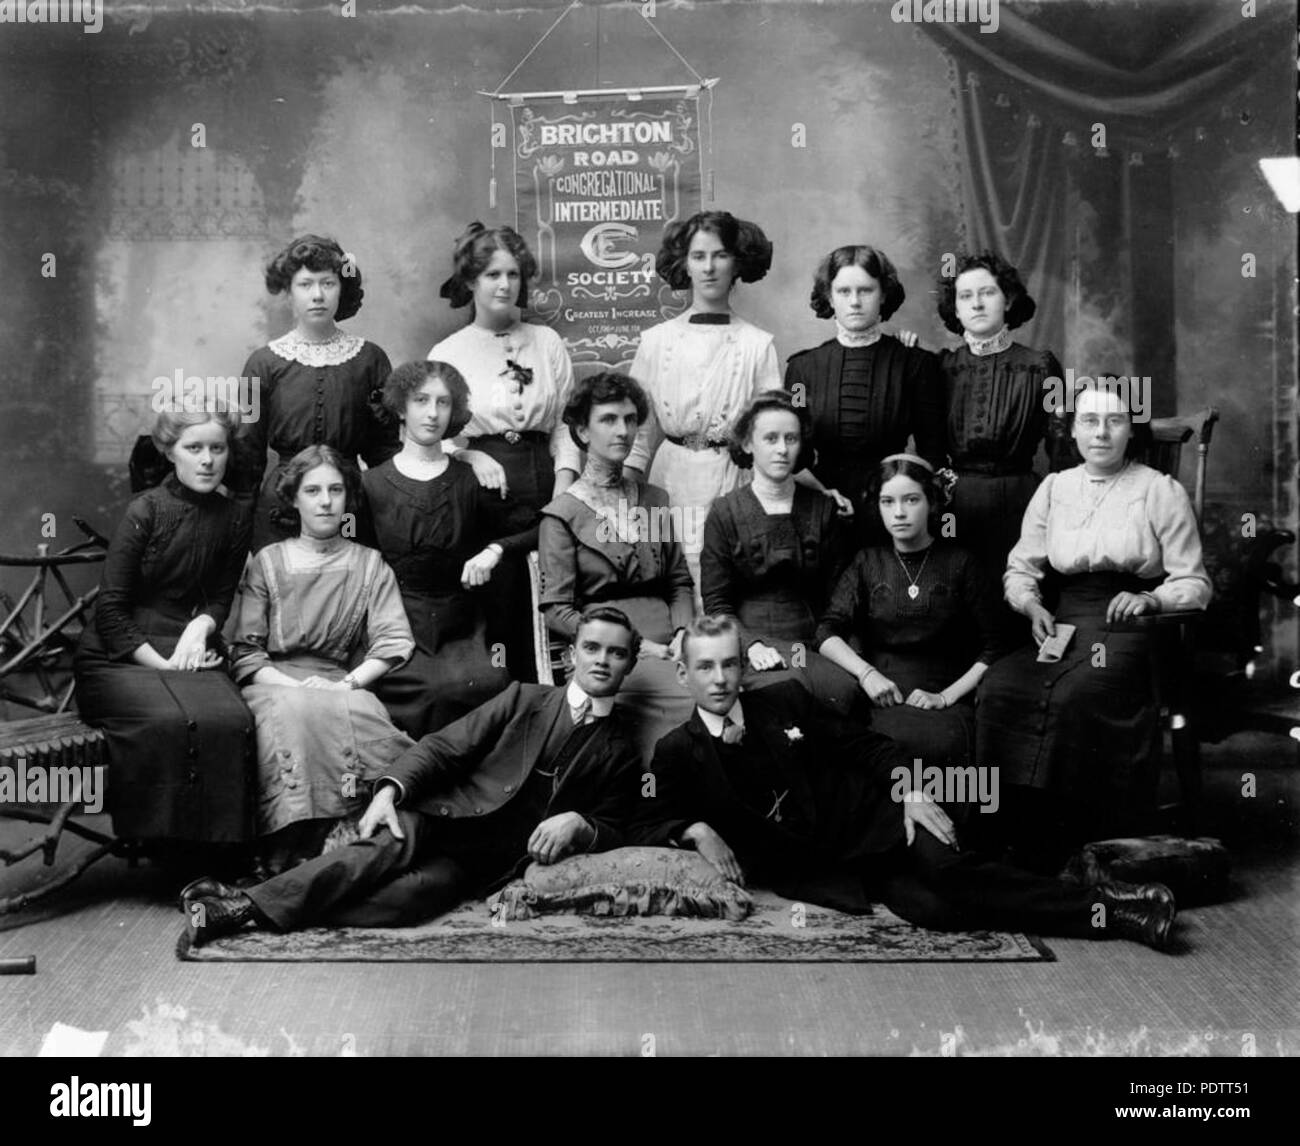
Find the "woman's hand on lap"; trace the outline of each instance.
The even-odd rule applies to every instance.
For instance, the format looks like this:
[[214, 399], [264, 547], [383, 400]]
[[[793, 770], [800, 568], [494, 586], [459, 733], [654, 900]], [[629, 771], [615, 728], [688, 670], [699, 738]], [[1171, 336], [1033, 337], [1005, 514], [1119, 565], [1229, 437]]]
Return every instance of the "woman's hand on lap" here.
[[778, 650], [760, 641], [756, 641], [750, 645], [747, 651], [747, 656], [750, 667], [756, 672], [760, 672], [786, 668], [786, 663]]
[[648, 639], [643, 639], [641, 645], [639, 653], [639, 659], [656, 659], [667, 660], [672, 658], [671, 648], [665, 644]]
[[913, 689], [904, 702], [909, 706], [925, 710], [940, 710], [947, 707], [947, 703], [942, 694], [918, 689]]
[[873, 670], [864, 674], [859, 680], [860, 685], [874, 706], [887, 707], [903, 704], [904, 700], [901, 691], [895, 683], [877, 670]]
[[299, 687], [315, 689], [343, 691], [351, 691], [351, 686], [342, 680], [336, 681], [317, 675], [313, 675], [304, 679], [299, 682]]
[[500, 562], [501, 556], [495, 549], [485, 548], [466, 562], [463, 568], [461, 580], [462, 584], [465, 588], [473, 588], [487, 585], [490, 580], [492, 572]]
[[1144, 614], [1158, 612], [1150, 594], [1121, 591], [1110, 602], [1107, 609], [1106, 618], [1108, 623], [1118, 620], [1124, 620]]
[[1033, 603], [1026, 609], [1026, 616], [1030, 619], [1032, 635], [1036, 643], [1040, 644], [1049, 637], [1055, 636], [1055, 625], [1053, 615], [1040, 603]]

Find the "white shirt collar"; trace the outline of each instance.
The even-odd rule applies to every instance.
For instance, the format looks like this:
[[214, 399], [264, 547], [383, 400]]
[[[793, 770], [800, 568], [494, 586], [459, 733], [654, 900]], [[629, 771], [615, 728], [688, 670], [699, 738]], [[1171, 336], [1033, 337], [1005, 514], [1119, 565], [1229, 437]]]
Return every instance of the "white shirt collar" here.
[[709, 712], [699, 706], [695, 709], [712, 737], [717, 738], [721, 737], [723, 730], [723, 721], [728, 718], [736, 725], [743, 729], [745, 724], [742, 706], [738, 696], [731, 709], [726, 714], [720, 715]]
[[578, 709], [590, 698], [592, 706], [591, 711], [595, 718], [602, 719], [609, 716], [612, 710], [614, 702], [614, 696], [600, 697], [591, 697], [574, 681], [570, 681], [566, 689], [566, 698], [570, 709]]

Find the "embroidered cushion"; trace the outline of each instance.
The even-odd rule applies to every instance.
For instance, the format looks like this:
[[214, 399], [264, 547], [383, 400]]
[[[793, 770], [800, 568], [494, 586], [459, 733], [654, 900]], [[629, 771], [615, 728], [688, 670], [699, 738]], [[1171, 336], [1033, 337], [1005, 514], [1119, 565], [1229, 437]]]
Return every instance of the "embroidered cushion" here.
[[642, 915], [689, 916], [738, 920], [747, 917], [753, 906], [749, 892], [722, 876], [710, 863], [694, 851], [671, 848], [627, 847], [606, 852], [574, 856], [552, 865], [531, 864], [522, 875], [487, 900], [496, 917], [519, 921], [540, 914], [563, 912], [616, 917]]

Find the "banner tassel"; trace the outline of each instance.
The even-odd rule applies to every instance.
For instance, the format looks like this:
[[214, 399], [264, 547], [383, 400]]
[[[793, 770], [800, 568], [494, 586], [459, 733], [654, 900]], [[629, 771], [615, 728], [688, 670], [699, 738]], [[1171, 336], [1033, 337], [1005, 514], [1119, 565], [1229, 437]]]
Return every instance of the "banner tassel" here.
[[494, 176], [489, 179], [488, 200], [489, 209], [495, 209], [497, 205], [497, 178]]

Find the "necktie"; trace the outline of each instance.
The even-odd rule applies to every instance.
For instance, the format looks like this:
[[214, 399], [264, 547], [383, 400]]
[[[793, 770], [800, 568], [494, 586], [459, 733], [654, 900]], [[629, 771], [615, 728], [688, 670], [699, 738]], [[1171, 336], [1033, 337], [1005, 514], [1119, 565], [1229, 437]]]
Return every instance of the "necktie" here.
[[593, 704], [591, 697], [586, 697], [581, 705], [576, 707], [570, 706], [570, 712], [574, 726], [580, 727], [588, 723], [594, 718], [592, 714]]
[[733, 745], [742, 743], [744, 736], [744, 726], [734, 721], [729, 716], [724, 717], [721, 738], [724, 744]]

